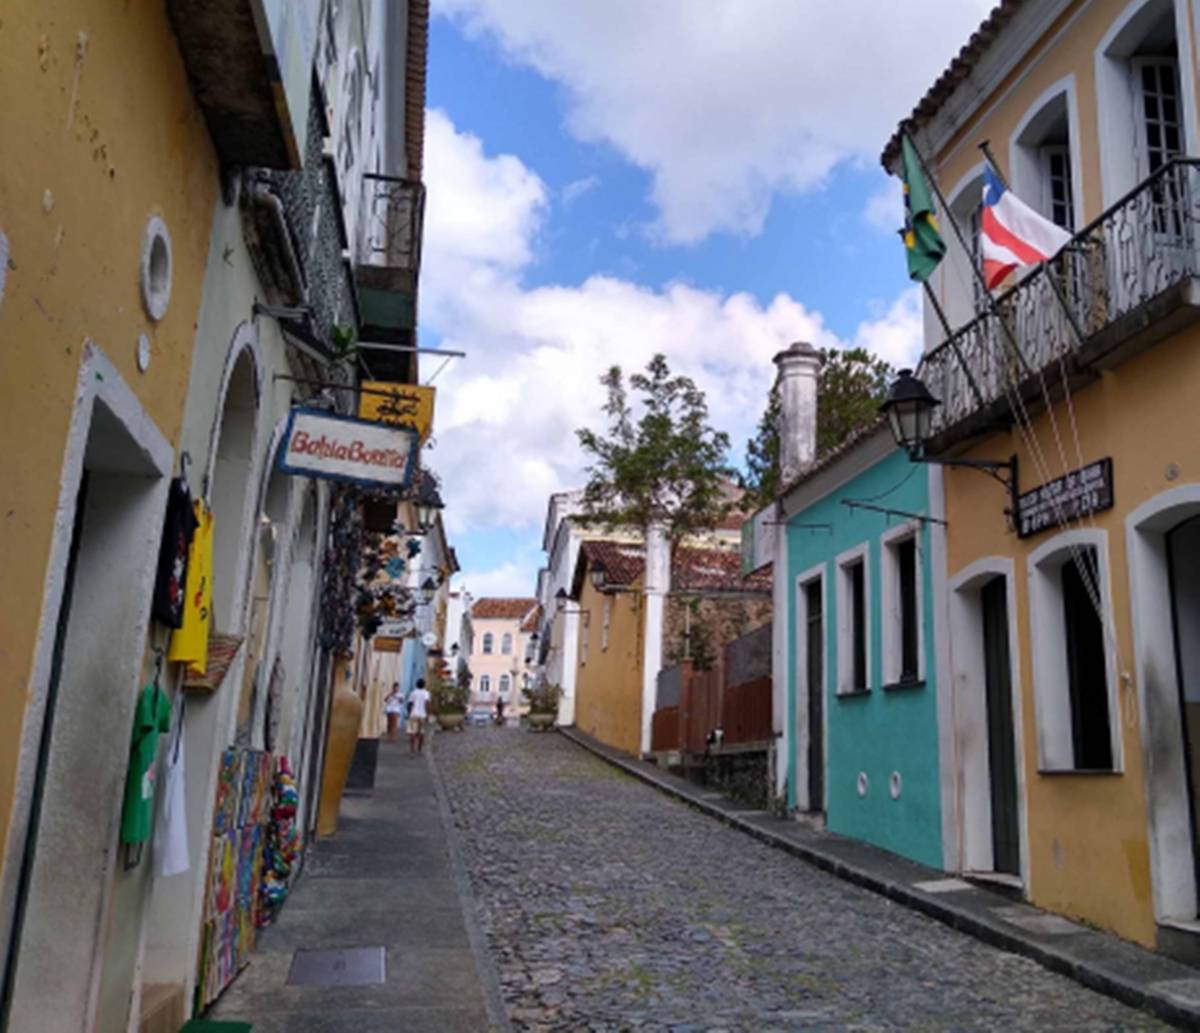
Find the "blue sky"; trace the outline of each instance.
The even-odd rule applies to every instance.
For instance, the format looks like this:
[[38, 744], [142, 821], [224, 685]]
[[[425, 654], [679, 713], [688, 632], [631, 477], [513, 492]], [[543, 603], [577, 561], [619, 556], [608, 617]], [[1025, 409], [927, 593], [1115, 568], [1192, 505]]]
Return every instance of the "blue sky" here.
[[[864, 344], [898, 364], [919, 348], [919, 310], [904, 271], [898, 196], [876, 161], [888, 134], [984, 12], [979, 0], [914, 0], [912, 14], [953, 12], [940, 45], [917, 63], [890, 56], [907, 26], [865, 0], [690, 5], [686, 0], [556, 3], [549, 0], [439, 0], [431, 27], [426, 175], [430, 198], [422, 308], [422, 343], [460, 346], [470, 354], [439, 376], [438, 446], [431, 458], [446, 483], [451, 535], [465, 572], [460, 581], [475, 594], [532, 594], [547, 494], [582, 482], [582, 462], [572, 430], [599, 422], [598, 372], [613, 362], [636, 367], [658, 349], [707, 389], [715, 423], [731, 433], [738, 451], [757, 420], [771, 375], [770, 355], [798, 337], [823, 345]], [[720, 26], [697, 21], [695, 11], [724, 10]], [[837, 97], [829, 93], [830, 74], [848, 85]]]

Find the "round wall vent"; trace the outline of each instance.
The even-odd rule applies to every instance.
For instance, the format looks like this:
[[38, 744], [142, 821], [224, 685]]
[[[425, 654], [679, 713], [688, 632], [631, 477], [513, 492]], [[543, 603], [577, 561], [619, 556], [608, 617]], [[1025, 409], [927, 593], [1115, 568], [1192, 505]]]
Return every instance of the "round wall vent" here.
[[157, 216], [152, 216], [148, 222], [145, 230], [140, 264], [140, 274], [143, 303], [150, 318], [156, 322], [162, 319], [166, 312], [170, 301], [172, 278], [172, 256], [170, 238], [165, 223]]

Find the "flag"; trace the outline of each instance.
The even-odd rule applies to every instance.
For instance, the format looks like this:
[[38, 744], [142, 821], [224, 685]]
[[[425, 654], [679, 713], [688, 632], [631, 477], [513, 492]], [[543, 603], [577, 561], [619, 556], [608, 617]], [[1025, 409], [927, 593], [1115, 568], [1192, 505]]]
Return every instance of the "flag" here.
[[946, 245], [938, 229], [931, 192], [923, 174], [920, 160], [910, 138], [906, 134], [902, 136], [902, 174], [905, 209], [905, 226], [903, 234], [907, 254], [909, 278], [918, 282], [926, 281], [946, 253]]
[[989, 162], [985, 166], [984, 177], [980, 242], [984, 277], [989, 290], [994, 289], [1017, 268], [1037, 264], [1054, 255], [1072, 239], [1069, 233], [1025, 204], [1008, 188]]

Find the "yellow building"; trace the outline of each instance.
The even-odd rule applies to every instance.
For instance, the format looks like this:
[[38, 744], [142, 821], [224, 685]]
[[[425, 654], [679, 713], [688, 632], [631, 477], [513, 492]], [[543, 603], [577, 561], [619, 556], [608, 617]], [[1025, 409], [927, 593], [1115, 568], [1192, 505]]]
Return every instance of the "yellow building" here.
[[[929, 282], [955, 331], [950, 339], [927, 304], [925, 356], [917, 375], [941, 402], [924, 452], [932, 458], [1016, 463], [995, 471], [1001, 479], [1014, 475], [1021, 498], [1015, 514], [1005, 489], [976, 470], [947, 467], [944, 478], [948, 544], [944, 605], [951, 633], [959, 868], [1020, 886], [1032, 902], [1100, 925], [1137, 941], [1196, 955], [1198, 822], [1188, 801], [1200, 799], [1200, 743], [1194, 713], [1200, 698], [1200, 565], [1200, 410], [1194, 401], [1200, 381], [1200, 255], [1195, 225], [1200, 168], [1186, 157], [1200, 139], [1193, 8], [1170, 0], [1004, 0], [903, 124], [928, 163], [950, 211], [939, 213], [950, 252]], [[1015, 275], [990, 299], [971, 270], [979, 262], [984, 140], [1015, 195], [1075, 236], [1056, 260]], [[885, 167], [899, 169], [899, 131], [883, 153]]]

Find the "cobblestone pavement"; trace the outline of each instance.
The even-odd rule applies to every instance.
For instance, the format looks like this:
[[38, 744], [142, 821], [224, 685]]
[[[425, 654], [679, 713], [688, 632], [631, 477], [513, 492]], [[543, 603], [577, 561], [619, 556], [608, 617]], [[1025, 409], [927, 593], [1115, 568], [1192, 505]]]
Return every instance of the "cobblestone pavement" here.
[[758, 842], [622, 774], [559, 735], [500, 729], [437, 735], [434, 754], [449, 796], [510, 1017], [517, 1029], [640, 1030], [1096, 1030], [1163, 1029], [1155, 1020], [1043, 969], [1034, 962], [1000, 951]]

